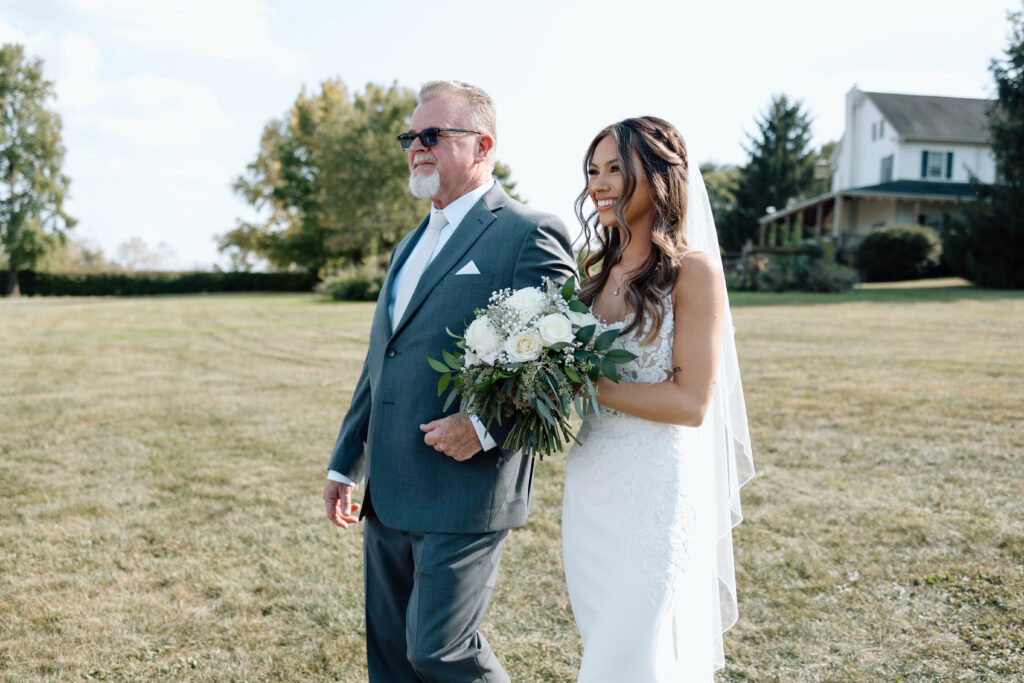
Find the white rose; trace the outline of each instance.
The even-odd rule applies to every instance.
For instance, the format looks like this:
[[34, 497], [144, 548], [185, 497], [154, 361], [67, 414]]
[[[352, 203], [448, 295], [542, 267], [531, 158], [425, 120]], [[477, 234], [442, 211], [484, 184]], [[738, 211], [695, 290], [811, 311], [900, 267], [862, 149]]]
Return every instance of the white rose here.
[[503, 339], [484, 316], [473, 321], [466, 330], [465, 341], [469, 349], [485, 359], [490, 356], [495, 358], [501, 348]]
[[536, 331], [531, 330], [509, 338], [506, 342], [504, 348], [511, 362], [517, 362], [531, 361], [538, 358], [543, 348], [542, 342], [540, 336]]
[[582, 313], [574, 311], [569, 311], [567, 315], [570, 321], [574, 324], [580, 327], [585, 327], [589, 325], [595, 324], [598, 322], [596, 317], [590, 313]]
[[505, 305], [518, 312], [524, 320], [528, 320], [535, 315], [542, 311], [546, 302], [544, 294], [538, 289], [533, 287], [526, 287], [516, 291], [506, 300]]
[[550, 314], [540, 319], [537, 325], [537, 329], [544, 344], [549, 346], [556, 343], [563, 342], [570, 342], [573, 338], [572, 324], [569, 319], [565, 315], [559, 314]]
[[479, 358], [476, 353], [471, 350], [467, 349], [464, 354], [464, 367], [471, 367], [479, 362]]

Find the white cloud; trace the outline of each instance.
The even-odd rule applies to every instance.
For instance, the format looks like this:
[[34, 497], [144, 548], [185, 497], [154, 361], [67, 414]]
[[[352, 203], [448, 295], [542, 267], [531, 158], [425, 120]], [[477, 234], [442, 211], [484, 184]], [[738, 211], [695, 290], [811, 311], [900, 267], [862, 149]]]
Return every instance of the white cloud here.
[[267, 65], [283, 76], [293, 74], [309, 59], [305, 52], [286, 48], [274, 41], [270, 28], [275, 12], [266, 4], [258, 0], [179, 0], [167, 3], [139, 2], [135, 0], [68, 0], [69, 4], [84, 14], [98, 20], [110, 35], [143, 49], [234, 61], [254, 62]]

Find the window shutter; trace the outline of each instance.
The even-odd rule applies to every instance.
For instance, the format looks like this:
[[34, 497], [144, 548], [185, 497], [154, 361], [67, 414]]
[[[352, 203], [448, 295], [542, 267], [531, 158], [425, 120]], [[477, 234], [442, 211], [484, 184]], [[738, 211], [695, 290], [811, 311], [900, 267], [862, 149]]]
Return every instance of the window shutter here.
[[953, 161], [953, 153], [948, 151], [946, 162], [947, 160], [946, 169], [946, 179], [952, 179]]
[[928, 164], [928, 154], [927, 150], [922, 152], [921, 173], [921, 178], [927, 178]]

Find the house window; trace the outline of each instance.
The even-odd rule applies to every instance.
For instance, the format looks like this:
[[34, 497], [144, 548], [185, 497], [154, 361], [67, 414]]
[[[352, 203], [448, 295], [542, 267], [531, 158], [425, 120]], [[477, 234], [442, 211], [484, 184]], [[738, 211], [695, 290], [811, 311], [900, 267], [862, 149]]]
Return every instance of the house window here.
[[893, 181], [893, 165], [894, 155], [889, 155], [881, 159], [881, 164], [880, 183], [887, 183]]
[[877, 124], [873, 123], [872, 122], [871, 137], [872, 141], [875, 141], [877, 137]]
[[944, 152], [933, 150], [922, 152], [922, 156], [921, 177], [929, 179], [936, 178], [952, 179], [953, 156], [953, 152]]
[[883, 139], [884, 135], [884, 123], [885, 123], [884, 119], [879, 122], [878, 127], [878, 137]]

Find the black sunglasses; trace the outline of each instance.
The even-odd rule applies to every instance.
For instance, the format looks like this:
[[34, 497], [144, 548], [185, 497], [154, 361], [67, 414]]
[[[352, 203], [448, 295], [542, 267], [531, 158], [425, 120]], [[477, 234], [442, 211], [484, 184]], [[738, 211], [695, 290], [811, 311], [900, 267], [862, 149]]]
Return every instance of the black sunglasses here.
[[398, 135], [397, 138], [403, 151], [409, 151], [414, 140], [419, 138], [425, 147], [430, 148], [437, 144], [441, 132], [455, 132], [480, 134], [480, 131], [458, 128], [447, 128], [431, 127], [416, 133], [409, 132]]

